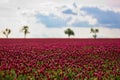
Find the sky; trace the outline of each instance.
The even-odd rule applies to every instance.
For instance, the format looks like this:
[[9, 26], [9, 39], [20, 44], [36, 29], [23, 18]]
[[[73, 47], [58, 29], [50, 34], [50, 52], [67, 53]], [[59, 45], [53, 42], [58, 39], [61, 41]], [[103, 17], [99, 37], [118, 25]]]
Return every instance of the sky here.
[[21, 32], [22, 27], [25, 26], [29, 26], [30, 35], [29, 33], [27, 36], [29, 38], [65, 38], [68, 36], [64, 34], [64, 30], [68, 29], [66, 28], [71, 28], [75, 33], [75, 35], [70, 37], [75, 38], [92, 38], [93, 33], [90, 33], [90, 29], [92, 28], [97, 29], [95, 28], [99, 29], [99, 33], [97, 33], [98, 37], [101, 38], [120, 38], [120, 0], [0, 0], [0, 37], [2, 38], [6, 37], [1, 33], [6, 29], [4, 28], [8, 28], [12, 30], [11, 34], [8, 36], [11, 38], [23, 38], [24, 36], [23, 32]]

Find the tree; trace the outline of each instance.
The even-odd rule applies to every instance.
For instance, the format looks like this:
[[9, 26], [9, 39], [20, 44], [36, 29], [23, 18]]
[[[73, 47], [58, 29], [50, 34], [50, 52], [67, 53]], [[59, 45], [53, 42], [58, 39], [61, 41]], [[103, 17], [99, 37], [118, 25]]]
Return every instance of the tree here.
[[93, 37], [96, 39], [97, 38], [97, 34], [95, 34], [99, 32], [99, 29], [95, 29], [91, 28], [91, 33], [94, 33]]
[[26, 36], [29, 32], [30, 33], [28, 29], [30, 28], [27, 26], [23, 26], [22, 31], [23, 33], [24, 31], [24, 38], [26, 38]]
[[7, 28], [3, 31], [3, 33], [6, 37], [7, 39], [8, 37], [8, 36], [11, 32], [11, 30]]
[[68, 35], [69, 38], [72, 34], [74, 36], [75, 35], [73, 30], [72, 30], [69, 28], [64, 31], [64, 33]]

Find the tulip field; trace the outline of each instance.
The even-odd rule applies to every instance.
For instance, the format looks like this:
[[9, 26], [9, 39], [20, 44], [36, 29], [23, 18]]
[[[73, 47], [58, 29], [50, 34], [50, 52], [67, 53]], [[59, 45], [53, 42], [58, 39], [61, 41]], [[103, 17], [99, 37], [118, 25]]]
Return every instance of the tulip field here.
[[0, 39], [0, 80], [120, 80], [120, 39], [59, 39], [55, 38], [57, 39]]

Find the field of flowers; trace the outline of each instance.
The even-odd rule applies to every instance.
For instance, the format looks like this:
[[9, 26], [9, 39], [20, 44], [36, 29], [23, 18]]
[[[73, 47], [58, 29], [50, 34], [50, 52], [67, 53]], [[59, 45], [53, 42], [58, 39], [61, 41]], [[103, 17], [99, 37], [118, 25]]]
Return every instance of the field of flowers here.
[[0, 80], [120, 80], [120, 39], [0, 39]]

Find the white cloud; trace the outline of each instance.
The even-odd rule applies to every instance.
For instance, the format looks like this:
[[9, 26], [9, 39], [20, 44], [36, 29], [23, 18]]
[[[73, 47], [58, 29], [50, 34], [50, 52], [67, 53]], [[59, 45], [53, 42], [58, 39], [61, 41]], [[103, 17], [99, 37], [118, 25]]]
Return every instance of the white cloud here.
[[120, 34], [119, 36], [120, 32], [120, 29], [114, 28], [113, 29], [109, 28], [102, 27], [98, 29], [100, 30], [100, 31], [98, 35], [101, 37], [106, 38], [120, 38]]
[[7, 3], [9, 0], [1, 0], [0, 3], [1, 4]]
[[120, 9], [120, 0], [108, 0], [110, 1], [106, 0], [107, 5], [114, 7], [112, 6], [117, 7], [119, 7]]

